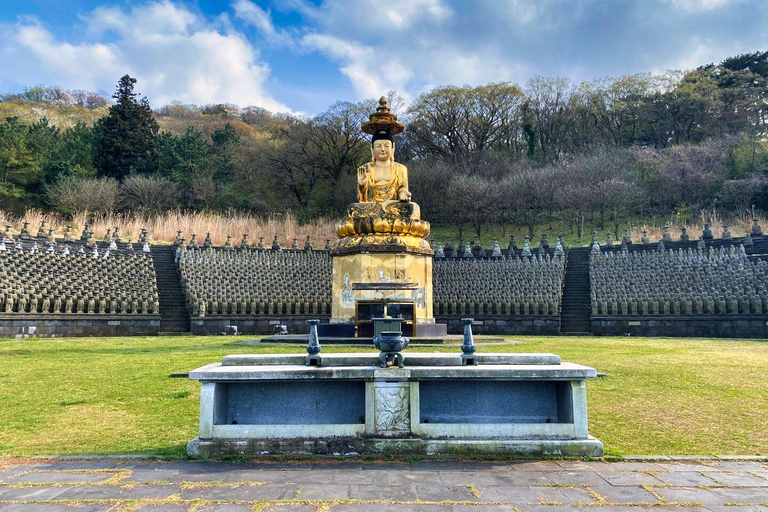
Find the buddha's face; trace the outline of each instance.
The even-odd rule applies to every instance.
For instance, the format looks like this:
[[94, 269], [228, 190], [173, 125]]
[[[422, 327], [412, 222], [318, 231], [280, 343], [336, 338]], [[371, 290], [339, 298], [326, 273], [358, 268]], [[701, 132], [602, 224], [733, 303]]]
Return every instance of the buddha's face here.
[[394, 156], [394, 144], [390, 141], [381, 139], [374, 142], [372, 148], [373, 158], [374, 160], [383, 162], [392, 160]]

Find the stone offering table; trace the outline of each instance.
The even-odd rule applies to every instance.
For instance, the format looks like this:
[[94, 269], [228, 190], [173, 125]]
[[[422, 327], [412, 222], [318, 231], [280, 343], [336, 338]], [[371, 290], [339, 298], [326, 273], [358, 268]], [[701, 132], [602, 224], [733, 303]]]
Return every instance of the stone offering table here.
[[188, 443], [188, 454], [212, 456], [249, 453], [308, 453], [313, 454], [388, 453], [440, 455], [507, 454], [602, 456], [603, 444], [588, 434], [585, 379], [597, 376], [594, 369], [562, 361], [555, 354], [476, 354], [478, 366], [463, 366], [460, 354], [408, 353], [403, 368], [380, 368], [377, 354], [322, 354], [321, 366], [305, 366], [306, 355], [233, 355], [190, 372], [190, 379], [202, 381], [199, 437]]

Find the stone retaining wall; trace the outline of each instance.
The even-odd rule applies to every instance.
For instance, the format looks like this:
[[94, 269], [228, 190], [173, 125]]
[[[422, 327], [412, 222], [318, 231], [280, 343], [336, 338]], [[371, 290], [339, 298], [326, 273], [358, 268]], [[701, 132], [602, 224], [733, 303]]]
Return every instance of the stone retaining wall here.
[[463, 334], [462, 317], [471, 317], [475, 319], [475, 323], [472, 328], [474, 334], [520, 334], [543, 335], [555, 335], [560, 333], [560, 316], [547, 316], [537, 315], [496, 317], [492, 316], [472, 315], [440, 315], [435, 317], [436, 323], [444, 323], [448, 325], [448, 334]]
[[242, 334], [275, 334], [276, 326], [286, 325], [288, 334], [308, 334], [310, 330], [306, 320], [317, 319], [324, 323], [330, 322], [330, 316], [308, 315], [270, 315], [266, 316], [244, 315], [211, 315], [204, 317], [192, 317], [190, 321], [192, 333], [196, 335], [214, 335], [225, 334], [229, 335]]
[[689, 337], [693, 336], [710, 337], [755, 338], [768, 338], [768, 315], [722, 315], [700, 316], [660, 316], [627, 317], [605, 316], [591, 316], [592, 333], [596, 335], [624, 335]]
[[29, 337], [73, 337], [96, 336], [132, 336], [159, 335], [160, 317], [156, 315], [83, 315], [77, 314], [63, 315], [5, 314], [0, 316], [0, 337], [10, 337], [14, 338]]

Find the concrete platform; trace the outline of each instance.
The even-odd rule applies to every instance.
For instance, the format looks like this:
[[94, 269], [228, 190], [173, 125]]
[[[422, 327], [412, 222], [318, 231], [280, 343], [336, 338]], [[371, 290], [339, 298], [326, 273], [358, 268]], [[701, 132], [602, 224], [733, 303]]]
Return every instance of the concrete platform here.
[[190, 372], [189, 379], [201, 381], [200, 436], [188, 444], [188, 454], [212, 456], [263, 453], [341, 454], [358, 453], [393, 453], [427, 455], [461, 455], [490, 454], [602, 456], [602, 443], [588, 435], [585, 379], [596, 377], [595, 369], [562, 361], [556, 354], [504, 353], [475, 355], [476, 364], [463, 365], [461, 354], [405, 354], [404, 367], [380, 368], [376, 352], [367, 353], [323, 354], [318, 365], [308, 366], [304, 355], [233, 355]]

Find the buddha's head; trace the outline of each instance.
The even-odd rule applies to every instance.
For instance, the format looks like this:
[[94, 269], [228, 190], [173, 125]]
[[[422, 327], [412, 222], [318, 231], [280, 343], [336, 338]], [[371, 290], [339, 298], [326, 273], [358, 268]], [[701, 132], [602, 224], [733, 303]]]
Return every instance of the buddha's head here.
[[372, 160], [375, 162], [394, 162], [394, 153], [395, 147], [390, 133], [385, 130], [381, 130], [373, 135], [371, 148], [372, 152]]

